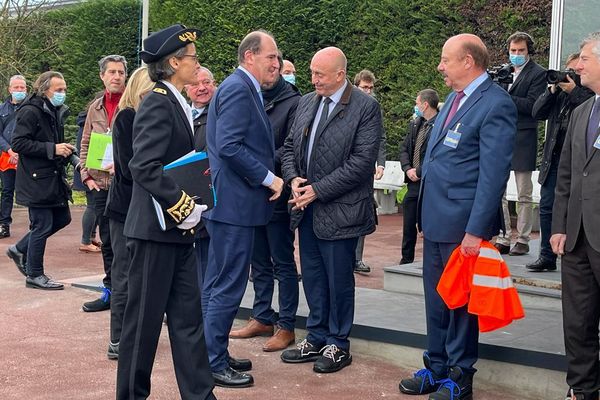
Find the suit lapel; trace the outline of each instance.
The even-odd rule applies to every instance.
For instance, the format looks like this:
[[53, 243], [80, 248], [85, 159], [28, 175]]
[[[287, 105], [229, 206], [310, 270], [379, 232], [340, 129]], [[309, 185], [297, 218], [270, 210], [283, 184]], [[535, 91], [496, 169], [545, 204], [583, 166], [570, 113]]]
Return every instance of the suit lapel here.
[[512, 93], [515, 89], [525, 78], [530, 72], [531, 67], [532, 69], [533, 63], [531, 59], [530, 59], [528, 63], [524, 66], [523, 70], [519, 73], [516, 79], [513, 83], [508, 91], [510, 93]]
[[251, 94], [252, 94], [255, 105], [258, 110], [261, 117], [262, 121], [267, 129], [268, 132], [271, 132], [271, 126], [267, 115], [266, 114], [262, 101], [251, 79], [247, 75], [247, 74], [238, 68], [233, 72], [236, 74], [244, 81], [250, 90]]
[[[486, 79], [483, 83], [479, 85], [472, 94], [468, 96], [464, 103], [460, 107], [447, 125], [447, 129], [452, 129], [461, 119], [479, 100], [482, 96], [482, 92], [488, 88], [492, 80]], [[439, 125], [438, 136], [435, 137], [434, 147], [441, 143], [445, 137], [442, 133], [446, 131], [443, 127], [445, 123], [445, 119], [439, 119], [440, 123], [435, 125]], [[447, 116], [449, 109], [445, 112], [443, 117]], [[453, 101], [455, 96], [452, 96], [452, 101]], [[447, 103], [451, 103], [449, 98]]]
[[158, 87], [162, 89], [166, 90], [168, 98], [173, 102], [182, 121], [187, 133], [193, 144], [194, 142], [194, 137], [193, 132], [190, 126], [189, 121], [185, 112], [179, 103], [178, 99], [172, 91], [165, 85], [161, 82], [158, 82], [155, 87]]
[[[582, 126], [577, 131], [582, 133], [581, 136], [577, 138], [578, 143], [583, 144], [582, 146], [583, 152], [586, 156], [584, 164], [584, 169], [588, 165], [591, 160], [596, 154], [599, 150], [594, 147], [587, 155], [586, 142], [587, 144], [587, 129], [591, 115], [591, 113], [595, 100], [595, 96], [592, 96], [587, 102], [582, 110], [582, 112], [585, 117], [578, 120], [581, 121]], [[596, 132], [600, 131], [600, 129]]]

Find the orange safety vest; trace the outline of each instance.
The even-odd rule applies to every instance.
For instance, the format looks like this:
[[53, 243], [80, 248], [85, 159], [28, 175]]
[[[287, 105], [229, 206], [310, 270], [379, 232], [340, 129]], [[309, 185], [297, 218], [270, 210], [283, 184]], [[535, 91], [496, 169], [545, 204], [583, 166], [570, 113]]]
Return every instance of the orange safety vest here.
[[460, 246], [455, 249], [448, 261], [437, 287], [438, 292], [448, 307], [452, 309], [461, 307], [468, 303], [468, 312], [478, 316], [480, 332], [489, 332], [508, 325], [514, 320], [524, 318], [524, 312], [517, 292], [513, 285], [509, 270], [497, 249], [490, 242], [482, 241], [478, 257], [464, 257], [460, 251]]
[[11, 164], [9, 160], [10, 160], [10, 156], [8, 152], [0, 151], [0, 171], [4, 172], [5, 171], [11, 169], [16, 169], [17, 165], [15, 164]]

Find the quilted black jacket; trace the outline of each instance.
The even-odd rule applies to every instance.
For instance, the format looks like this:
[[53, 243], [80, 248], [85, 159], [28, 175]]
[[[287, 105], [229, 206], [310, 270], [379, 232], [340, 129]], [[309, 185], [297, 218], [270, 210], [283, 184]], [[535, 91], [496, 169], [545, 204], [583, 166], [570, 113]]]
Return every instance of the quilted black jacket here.
[[[285, 143], [285, 149], [282, 159], [283, 179], [289, 184], [294, 177], [306, 177], [316, 193], [317, 198], [314, 202], [314, 229], [316, 237], [326, 240], [336, 240], [362, 236], [371, 233], [375, 230], [375, 218], [373, 200], [373, 175], [383, 128], [380, 107], [375, 99], [356, 88], [348, 82], [340, 101], [331, 113], [323, 132], [316, 136], [311, 154], [310, 169], [306, 171], [306, 146], [315, 114], [322, 98], [313, 91], [301, 98], [298, 105], [295, 119]], [[292, 211], [291, 222], [292, 230], [298, 225], [302, 217], [302, 211]]]

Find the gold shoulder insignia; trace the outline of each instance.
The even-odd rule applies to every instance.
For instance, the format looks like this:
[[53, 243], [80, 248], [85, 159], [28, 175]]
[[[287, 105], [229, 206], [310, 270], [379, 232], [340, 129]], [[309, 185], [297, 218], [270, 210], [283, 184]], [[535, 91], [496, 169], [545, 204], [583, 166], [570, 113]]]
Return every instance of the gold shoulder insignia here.
[[197, 39], [197, 37], [196, 32], [193, 32], [189, 31], [179, 35], [179, 37], [180, 41], [184, 42], [188, 42], [196, 41]]
[[167, 91], [165, 89], [156, 87], [156, 88], [152, 89], [154, 90], [152, 91], [160, 94], [167, 95]]
[[188, 195], [182, 191], [182, 195], [176, 204], [171, 207], [167, 209], [167, 213], [171, 216], [176, 223], [179, 224], [186, 218], [187, 218], [194, 208], [195, 204], [194, 200]]

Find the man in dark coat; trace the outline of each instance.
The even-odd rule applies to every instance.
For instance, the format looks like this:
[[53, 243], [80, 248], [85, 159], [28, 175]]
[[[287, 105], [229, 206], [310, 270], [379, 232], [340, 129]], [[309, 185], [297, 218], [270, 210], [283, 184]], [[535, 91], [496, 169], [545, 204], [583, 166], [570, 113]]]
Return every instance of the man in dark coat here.
[[[539, 210], [540, 216], [541, 243], [538, 260], [526, 265], [526, 268], [534, 272], [543, 271], [556, 271], [556, 255], [552, 251], [549, 241], [551, 232], [552, 216], [552, 208], [554, 203], [558, 166], [565, 136], [571, 113], [574, 109], [592, 96], [593, 92], [588, 88], [581, 86], [580, 79], [576, 77], [577, 83], [567, 75], [567, 81], [550, 85], [534, 104], [532, 113], [533, 117], [539, 120], [548, 120], [548, 126], [538, 181], [541, 185]], [[567, 57], [566, 68], [574, 70], [579, 58], [579, 54], [573, 54]]]
[[435, 122], [438, 111], [439, 96], [434, 89], [424, 89], [417, 94], [414, 110], [416, 118], [410, 122], [408, 133], [402, 144], [399, 159], [405, 175], [405, 182], [408, 188], [402, 203], [403, 213], [402, 257], [399, 264], [406, 264], [414, 262], [415, 249], [417, 238], [417, 205], [421, 182], [422, 167], [429, 136]]
[[10, 78], [8, 89], [10, 95], [4, 103], [0, 104], [0, 177], [2, 189], [0, 196], [0, 239], [5, 238], [10, 236], [10, 225], [12, 222], [12, 214], [16, 173], [16, 168], [18, 161], [18, 154], [12, 150], [12, 138], [15, 125], [15, 112], [17, 108], [27, 96], [27, 88], [25, 78], [20, 75], [15, 75]]
[[380, 107], [375, 99], [351, 84], [346, 77], [347, 60], [343, 52], [334, 46], [317, 51], [311, 62], [312, 81], [315, 91], [303, 96], [299, 102], [293, 126], [285, 144], [282, 168], [285, 181], [291, 184], [293, 199], [289, 201], [293, 207], [292, 228], [299, 227], [300, 254], [304, 289], [310, 311], [307, 321], [308, 337], [300, 342], [297, 349], [284, 351], [281, 357], [284, 362], [295, 363], [314, 361], [313, 370], [320, 373], [337, 372], [352, 362], [348, 337], [353, 323], [355, 287], [353, 272], [355, 263], [355, 251], [358, 237], [372, 233], [375, 229], [375, 214], [373, 210], [373, 172], [383, 130]]
[[[284, 349], [295, 341], [295, 321], [299, 295], [297, 270], [294, 255], [294, 246], [295, 232], [289, 229], [290, 221], [287, 204], [291, 190], [286, 186], [276, 203], [273, 215], [267, 225], [256, 227], [252, 263], [252, 272], [254, 292], [253, 316], [245, 327], [230, 332], [230, 338], [248, 338], [260, 335], [273, 335], [262, 347], [263, 351], [276, 351]], [[270, 120], [275, 142], [275, 174], [281, 177], [281, 159], [284, 149], [284, 143], [294, 119], [297, 105], [301, 95], [298, 89], [282, 77], [279, 68], [274, 71], [272, 81], [261, 86], [265, 110]], [[275, 279], [278, 279], [279, 319], [275, 319], [275, 313], [272, 307]], [[283, 62], [280, 56], [279, 61], [281, 66]]]
[[514, 172], [518, 195], [517, 208], [517, 242], [511, 250], [511, 224], [508, 203], [505, 195], [502, 203], [504, 218], [505, 231], [497, 237], [496, 246], [501, 254], [522, 255], [529, 253], [529, 243], [533, 220], [533, 203], [532, 196], [533, 190], [532, 173], [536, 168], [538, 133], [538, 121], [532, 117], [532, 111], [533, 105], [546, 87], [545, 70], [530, 58], [535, 53], [533, 39], [527, 34], [523, 32], [516, 32], [507, 39], [507, 48], [510, 60], [515, 69], [513, 83], [505, 87], [510, 95], [518, 110], [517, 134], [515, 140], [511, 168]]
[[66, 84], [61, 73], [49, 71], [40, 75], [34, 84], [34, 94], [18, 109], [16, 117], [16, 125], [12, 141], [12, 148], [19, 156], [16, 185], [16, 202], [29, 208], [30, 230], [16, 245], [8, 247], [7, 255], [16, 263], [18, 268], [26, 277], [26, 287], [49, 290], [64, 289], [63, 285], [45, 276], [43, 259], [47, 239], [52, 235], [69, 224], [71, 220], [68, 202], [71, 198], [71, 192], [67, 182], [65, 166], [69, 162], [75, 149], [73, 145], [64, 142], [64, 122], [69, 108], [63, 105], [66, 95]]
[[[173, 178], [163, 172], [164, 166], [194, 150], [192, 111], [181, 92], [186, 84], [196, 83], [199, 66], [194, 43], [200, 33], [195, 29], [187, 29], [182, 25], [173, 25], [151, 35], [144, 40], [144, 50], [140, 52], [141, 59], [148, 64], [148, 75], [157, 85], [143, 100], [133, 122], [133, 154], [129, 164], [133, 185], [131, 200], [124, 227], [130, 258], [127, 305], [125, 309], [119, 348], [117, 380], [117, 399], [146, 399], [150, 394], [151, 373], [164, 315], [166, 311], [173, 359], [180, 397], [184, 399], [214, 399], [212, 392], [214, 383], [209, 369], [206, 345], [204, 341], [200, 293], [196, 280], [196, 266], [193, 246], [194, 230], [207, 206], [196, 204]], [[157, 212], [161, 212], [167, 222], [177, 224], [175, 228], [164, 230], [160, 228]]]
[[600, 30], [591, 34], [582, 42], [576, 70], [581, 77], [581, 84], [594, 92], [595, 96], [587, 100], [573, 111], [568, 127], [559, 165], [552, 221], [552, 234], [550, 241], [553, 251], [562, 256], [561, 264], [563, 322], [567, 368], [566, 381], [570, 388], [566, 400], [598, 400], [600, 387], [599, 335], [600, 311], [600, 200], [600, 104]]

